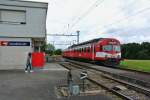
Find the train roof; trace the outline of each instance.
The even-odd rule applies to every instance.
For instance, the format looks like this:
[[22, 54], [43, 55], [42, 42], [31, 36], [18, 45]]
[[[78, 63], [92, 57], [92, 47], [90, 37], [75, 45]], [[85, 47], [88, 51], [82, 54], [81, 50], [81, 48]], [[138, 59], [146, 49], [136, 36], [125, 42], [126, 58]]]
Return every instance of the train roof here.
[[75, 44], [67, 48], [72, 48], [78, 46], [88, 44], [97, 42], [105, 38], [97, 38], [95, 39], [94, 39], [87, 41], [77, 44]]

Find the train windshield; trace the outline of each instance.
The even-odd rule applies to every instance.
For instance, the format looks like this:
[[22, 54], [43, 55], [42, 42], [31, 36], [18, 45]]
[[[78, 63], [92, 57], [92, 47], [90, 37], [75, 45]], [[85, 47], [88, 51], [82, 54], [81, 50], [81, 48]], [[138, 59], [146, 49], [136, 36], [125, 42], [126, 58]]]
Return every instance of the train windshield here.
[[103, 50], [106, 51], [113, 51], [120, 52], [121, 50], [119, 45], [105, 45], [104, 47], [103, 45]]
[[103, 45], [103, 50], [106, 51], [112, 51], [113, 50], [113, 46], [111, 45], [105, 45], [104, 47]]
[[114, 51], [118, 52], [122, 51], [121, 50], [120, 46], [116, 45], [114, 45], [113, 48]]

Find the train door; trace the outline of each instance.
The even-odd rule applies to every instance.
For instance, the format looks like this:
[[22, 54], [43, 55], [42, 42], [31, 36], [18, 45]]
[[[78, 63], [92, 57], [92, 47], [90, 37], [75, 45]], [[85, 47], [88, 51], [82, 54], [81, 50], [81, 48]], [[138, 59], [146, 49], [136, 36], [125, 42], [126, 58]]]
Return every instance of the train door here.
[[90, 44], [89, 49], [89, 59], [92, 60], [92, 44]]
[[77, 58], [79, 58], [80, 53], [80, 49], [78, 47], [77, 49]]
[[92, 44], [92, 60], [96, 59], [95, 58], [95, 44]]
[[98, 44], [96, 44], [95, 47], [95, 60], [98, 60], [99, 58], [97, 55], [97, 53], [98, 55], [101, 50], [101, 46]]
[[82, 58], [84, 58], [84, 48], [82, 46]]
[[84, 52], [83, 50], [84, 54], [84, 58], [86, 59], [87, 57], [87, 53], [86, 55], [87, 51], [86, 53], [86, 47], [84, 47]]
[[80, 59], [82, 55], [81, 54], [82, 49], [80, 47], [79, 50], [79, 57]]
[[85, 49], [87, 49], [87, 51], [86, 55], [87, 59], [90, 59], [90, 47], [89, 46]]

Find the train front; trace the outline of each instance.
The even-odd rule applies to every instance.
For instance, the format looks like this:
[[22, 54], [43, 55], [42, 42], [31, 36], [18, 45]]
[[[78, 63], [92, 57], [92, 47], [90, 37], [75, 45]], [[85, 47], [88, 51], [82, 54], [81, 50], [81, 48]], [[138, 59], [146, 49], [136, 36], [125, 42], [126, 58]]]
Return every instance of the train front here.
[[109, 66], [115, 66], [120, 64], [121, 58], [121, 49], [120, 42], [116, 39], [110, 38], [106, 38], [108, 39], [104, 39], [98, 42], [100, 43], [97, 45], [99, 45], [101, 49], [99, 53], [96, 53], [96, 56], [101, 56], [103, 60], [102, 61], [103, 64]]

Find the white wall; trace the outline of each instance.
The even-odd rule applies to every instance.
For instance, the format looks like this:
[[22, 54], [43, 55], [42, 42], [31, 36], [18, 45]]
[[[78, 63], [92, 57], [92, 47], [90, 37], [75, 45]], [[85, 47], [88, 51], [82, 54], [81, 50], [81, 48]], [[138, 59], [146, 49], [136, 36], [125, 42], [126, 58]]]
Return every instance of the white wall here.
[[[27, 56], [28, 52], [31, 52], [32, 50], [32, 46], [30, 45], [31, 46], [0, 46], [0, 69], [16, 69], [20, 68], [18, 69], [23, 69], [25, 67], [26, 63]], [[0, 41], [26, 41], [30, 42], [31, 45], [31, 40], [32, 39], [26, 38], [0, 38]]]
[[[32, 40], [30, 39], [42, 39], [46, 37], [46, 22], [47, 8], [48, 4], [46, 3], [40, 3], [19, 1], [1, 0], [0, 3], [0, 41], [27, 41], [31, 42]], [[0, 69], [16, 69], [21, 68], [21, 69], [25, 67], [27, 56], [28, 52], [32, 51], [32, 49], [31, 45], [29, 46], [0, 46]], [[26, 23], [23, 24], [19, 23], [22, 21]]]
[[[12, 23], [4, 23], [0, 22], [0, 37], [33, 37], [31, 38], [36, 37], [45, 37], [46, 35], [46, 20], [47, 8], [45, 7], [46, 8], [36, 7], [27, 7], [25, 6], [24, 8], [23, 3], [25, 2], [21, 2], [21, 3], [23, 7], [19, 6], [17, 6], [17, 4], [12, 6], [12, 5], [7, 6], [7, 4], [5, 5], [0, 4], [0, 10], [13, 10], [20, 11], [18, 10], [24, 11], [26, 12], [25, 16], [26, 24], [20, 24], [16, 23], [18, 24]], [[8, 15], [12, 17], [14, 17], [13, 13], [12, 16], [11, 15], [11, 14]]]

